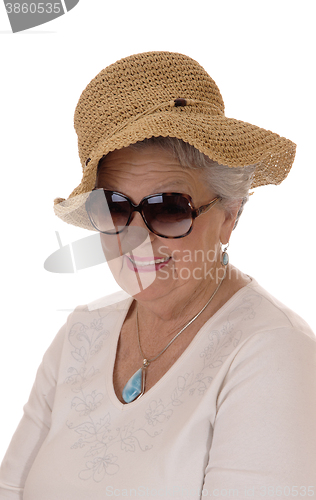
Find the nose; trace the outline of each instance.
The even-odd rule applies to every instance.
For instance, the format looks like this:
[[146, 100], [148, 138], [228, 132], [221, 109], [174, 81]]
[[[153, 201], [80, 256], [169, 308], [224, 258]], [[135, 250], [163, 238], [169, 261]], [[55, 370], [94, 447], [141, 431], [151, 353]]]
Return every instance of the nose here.
[[140, 212], [135, 211], [132, 213], [131, 220], [129, 226], [129, 228], [138, 227], [143, 229], [146, 230], [151, 240], [156, 236], [153, 232], [149, 230]]
[[135, 249], [140, 247], [144, 242], [148, 242], [152, 243], [155, 234], [150, 231], [147, 227], [140, 213], [134, 212], [132, 215], [131, 220], [129, 225], [125, 227], [123, 231], [118, 235], [118, 243], [120, 247], [122, 255]]
[[132, 214], [130, 224], [128, 225], [133, 226], [134, 225], [138, 226], [147, 227], [145, 223], [141, 214], [140, 212], [134, 211]]
[[150, 232], [146, 225], [141, 213], [135, 211], [132, 213], [131, 220], [129, 226], [130, 227], [141, 227], [145, 229], [149, 232]]

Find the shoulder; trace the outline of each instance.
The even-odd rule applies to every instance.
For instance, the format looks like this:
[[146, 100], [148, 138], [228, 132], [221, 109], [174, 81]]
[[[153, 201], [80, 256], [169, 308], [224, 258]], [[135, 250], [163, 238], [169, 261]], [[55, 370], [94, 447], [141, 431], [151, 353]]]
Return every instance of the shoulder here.
[[306, 362], [313, 366], [314, 377], [316, 373], [316, 336], [307, 323], [297, 314], [277, 299], [252, 279], [251, 283], [241, 289], [210, 319], [209, 324], [206, 328], [206, 343], [210, 339], [217, 345], [223, 345], [225, 358], [223, 365], [223, 374], [237, 365], [245, 367], [248, 374], [257, 369], [269, 370], [274, 363], [277, 367], [281, 361], [287, 364], [287, 369], [291, 370], [295, 365], [302, 366]]
[[253, 277], [252, 281], [240, 291], [235, 302], [234, 312], [230, 314], [243, 319], [243, 322], [249, 322], [253, 333], [274, 331], [278, 329], [284, 329], [290, 332], [299, 332], [316, 342], [316, 335], [305, 320], [262, 287]]
[[113, 324], [120, 318], [124, 318], [128, 311], [133, 299], [133, 297], [123, 291], [119, 291], [106, 296], [102, 297], [83, 305], [78, 305], [67, 318], [67, 331], [71, 330], [76, 325], [80, 325], [80, 324], [91, 327], [101, 322], [106, 319], [108, 325]]
[[235, 381], [256, 380], [255, 386], [259, 387], [258, 382], [262, 379], [270, 391], [274, 384], [281, 388], [285, 386], [289, 389], [295, 385], [298, 392], [302, 386], [309, 386], [310, 390], [316, 390], [316, 336], [305, 320], [277, 299], [252, 279], [251, 283], [239, 291], [226, 313], [227, 321], [229, 325], [235, 333], [236, 341], [236, 346], [227, 358], [227, 380], [232, 377]]
[[229, 371], [241, 370], [244, 374], [260, 372], [266, 378], [268, 373], [281, 376], [283, 371], [291, 380], [293, 376], [303, 379], [302, 374], [306, 372], [316, 380], [316, 336], [304, 319], [277, 299], [252, 279], [252, 282], [243, 289], [234, 305], [233, 310], [229, 310], [229, 322], [234, 323], [234, 327], [242, 332], [240, 340], [229, 362]]
[[109, 331], [113, 328], [118, 320], [125, 317], [132, 302], [133, 297], [122, 291], [120, 291], [103, 297], [86, 304], [76, 306], [69, 314], [66, 321], [59, 330], [45, 354], [45, 356], [51, 355], [57, 358], [57, 353], [62, 351], [65, 342], [75, 336], [79, 338], [83, 333], [87, 333], [88, 330], [100, 330], [105, 328]]
[[104, 309], [109, 311], [114, 310], [124, 310], [128, 304], [128, 308], [133, 300], [133, 297], [124, 291], [122, 289], [121, 291], [115, 292], [111, 294], [104, 296], [93, 301], [84, 306], [90, 312], [99, 310], [99, 311]]

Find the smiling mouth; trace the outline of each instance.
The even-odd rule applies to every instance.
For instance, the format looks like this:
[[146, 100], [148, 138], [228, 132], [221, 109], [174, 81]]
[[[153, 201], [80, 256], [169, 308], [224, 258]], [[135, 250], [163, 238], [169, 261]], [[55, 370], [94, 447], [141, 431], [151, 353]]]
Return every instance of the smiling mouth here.
[[130, 257], [128, 257], [129, 259], [135, 267], [145, 267], [151, 265], [155, 265], [157, 264], [166, 262], [171, 259], [170, 255], [169, 257], [151, 260], [146, 262], [141, 262], [137, 260], [135, 260]]

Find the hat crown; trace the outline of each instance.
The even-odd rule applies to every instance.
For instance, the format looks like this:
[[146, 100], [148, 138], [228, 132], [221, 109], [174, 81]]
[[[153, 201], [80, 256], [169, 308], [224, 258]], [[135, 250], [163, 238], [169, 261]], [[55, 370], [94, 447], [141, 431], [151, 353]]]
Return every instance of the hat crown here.
[[[74, 118], [74, 124], [78, 139], [79, 154], [83, 168], [88, 157], [99, 141], [101, 137], [106, 137], [115, 128], [132, 117], [144, 112], [152, 107], [178, 98], [193, 99], [208, 102], [217, 110], [217, 114], [224, 114], [224, 103], [220, 92], [215, 82], [198, 62], [185, 55], [172, 52], [147, 52], [130, 56], [119, 60], [99, 72], [83, 91], [76, 107]], [[204, 111], [210, 113], [210, 108]]]

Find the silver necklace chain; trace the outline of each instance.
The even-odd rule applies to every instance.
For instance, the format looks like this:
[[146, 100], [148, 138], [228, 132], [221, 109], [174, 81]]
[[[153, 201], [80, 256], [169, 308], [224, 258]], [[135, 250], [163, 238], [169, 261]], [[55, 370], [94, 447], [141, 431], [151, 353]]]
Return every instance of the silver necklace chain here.
[[154, 361], [167, 350], [167, 349], [185, 329], [197, 319], [200, 314], [204, 311], [214, 297], [218, 291], [222, 283], [226, 276], [226, 267], [225, 269], [225, 273], [219, 284], [208, 301], [202, 309], [184, 326], [166, 346], [160, 353], [150, 360], [146, 358], [142, 350], [141, 346], [139, 333], [138, 316], [138, 303], [136, 303], [136, 317], [137, 335], [138, 343], [141, 355], [143, 359], [143, 366], [148, 367], [150, 363]]

